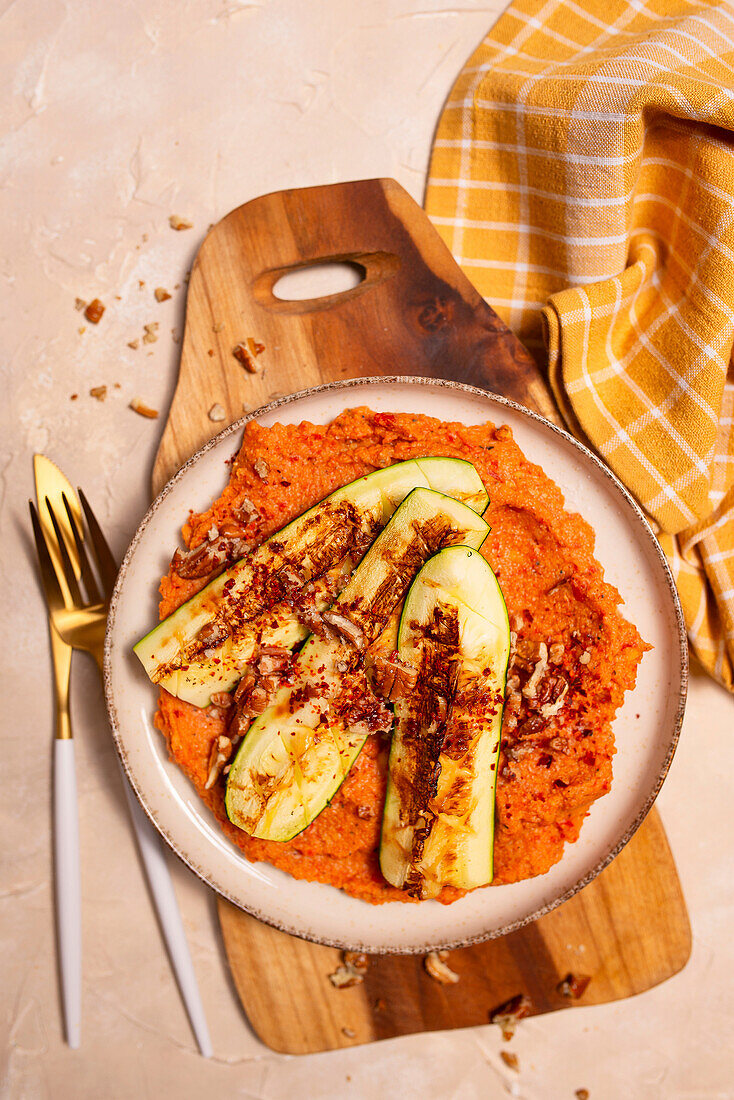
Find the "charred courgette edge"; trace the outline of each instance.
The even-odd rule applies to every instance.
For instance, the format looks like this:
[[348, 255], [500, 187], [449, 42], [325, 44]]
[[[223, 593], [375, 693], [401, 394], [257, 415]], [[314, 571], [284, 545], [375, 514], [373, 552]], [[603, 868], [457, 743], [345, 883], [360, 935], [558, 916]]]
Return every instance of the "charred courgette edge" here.
[[363, 654], [379, 635], [403, 599], [417, 571], [432, 554], [445, 546], [460, 543], [479, 548], [490, 530], [486, 522], [466, 505], [432, 489], [416, 488], [404, 500], [354, 571], [351, 579], [325, 616], [337, 632], [330, 638], [311, 635], [296, 658], [290, 683], [280, 688], [267, 710], [253, 722], [229, 771], [225, 800], [228, 817], [234, 824], [255, 837], [283, 842], [292, 838], [309, 825], [335, 795], [371, 731], [392, 728], [392, 715], [371, 691], [364, 675]]
[[348, 580], [355, 563], [407, 494], [421, 485], [451, 495], [481, 515], [488, 503], [486, 490], [473, 464], [461, 459], [433, 456], [401, 462], [358, 479], [339, 489], [285, 526], [209, 583], [141, 639], [133, 648], [150, 679], [178, 698], [201, 707], [209, 706], [212, 694], [231, 691], [260, 644], [294, 649], [310, 632], [289, 601], [290, 596], [311, 581], [310, 607], [319, 614]]

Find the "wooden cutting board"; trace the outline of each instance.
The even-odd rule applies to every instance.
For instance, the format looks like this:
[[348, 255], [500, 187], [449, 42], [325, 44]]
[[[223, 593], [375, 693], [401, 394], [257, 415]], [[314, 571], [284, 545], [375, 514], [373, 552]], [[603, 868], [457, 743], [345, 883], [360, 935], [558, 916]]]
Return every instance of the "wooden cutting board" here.
[[[559, 423], [558, 412], [533, 360], [462, 273], [422, 210], [395, 181], [373, 180], [275, 193], [251, 201], [225, 217], [207, 235], [191, 271], [179, 379], [153, 471], [155, 492], [200, 445], [229, 422], [279, 396], [332, 380], [363, 375], [408, 374], [458, 379], [509, 396]], [[490, 1010], [521, 991], [530, 995], [536, 1013], [626, 998], [663, 981], [683, 968], [690, 954], [690, 926], [674, 863], [656, 810], [605, 872], [564, 905], [510, 936], [451, 953], [451, 965], [462, 977], [457, 985], [439, 985], [426, 974], [419, 956], [374, 956], [363, 984], [339, 991], [327, 980], [340, 961], [339, 952], [277, 932], [219, 898], [218, 909], [229, 965], [244, 1008], [257, 1035], [273, 1049], [293, 1054], [320, 1051], [415, 1032], [486, 1024]], [[278, 278], [294, 269], [331, 261], [354, 263], [365, 278], [342, 293], [305, 301], [283, 301], [272, 293]], [[578, 1002], [562, 997], [556, 986], [568, 972], [592, 976], [586, 992]], [[234, 346], [250, 338], [265, 347], [254, 361], [261, 371], [251, 374], [233, 354]], [[208, 413], [221, 405], [227, 420], [213, 422]]]

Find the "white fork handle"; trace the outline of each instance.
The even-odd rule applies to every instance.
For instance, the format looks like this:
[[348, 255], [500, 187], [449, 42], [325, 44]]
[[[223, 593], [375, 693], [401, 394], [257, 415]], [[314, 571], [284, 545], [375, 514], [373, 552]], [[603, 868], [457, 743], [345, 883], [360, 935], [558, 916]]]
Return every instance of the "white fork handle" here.
[[74, 742], [71, 738], [63, 739], [57, 738], [54, 742], [54, 836], [55, 882], [59, 955], [63, 1009], [67, 1041], [72, 1050], [80, 1047], [82, 961], [81, 938], [81, 891], [78, 812]]
[[174, 972], [200, 1052], [205, 1057], [211, 1057], [213, 1052], [208, 1028], [180, 912], [159, 836], [141, 808], [126, 776], [123, 771], [122, 780], [147, 877]]

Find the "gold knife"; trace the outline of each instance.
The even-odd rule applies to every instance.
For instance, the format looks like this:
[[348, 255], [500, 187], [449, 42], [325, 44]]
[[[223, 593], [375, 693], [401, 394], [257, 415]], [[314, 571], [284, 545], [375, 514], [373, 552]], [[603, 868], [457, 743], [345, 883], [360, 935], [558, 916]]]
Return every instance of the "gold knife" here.
[[[54, 869], [57, 918], [57, 939], [66, 1035], [69, 1046], [74, 1050], [80, 1046], [81, 1007], [81, 889], [78, 811], [74, 746], [69, 711], [69, 686], [72, 648], [60, 638], [48, 617], [52, 659], [56, 723], [56, 739], [54, 747]], [[56, 547], [56, 540], [48, 509], [47, 499], [55, 513], [77, 577], [81, 575], [63, 498], [65, 493], [76, 519], [81, 520], [77, 498], [69, 482], [54, 463], [43, 455], [35, 454], [34, 459], [34, 476], [39, 517], [53, 566], [64, 597], [68, 597], [68, 588]]]

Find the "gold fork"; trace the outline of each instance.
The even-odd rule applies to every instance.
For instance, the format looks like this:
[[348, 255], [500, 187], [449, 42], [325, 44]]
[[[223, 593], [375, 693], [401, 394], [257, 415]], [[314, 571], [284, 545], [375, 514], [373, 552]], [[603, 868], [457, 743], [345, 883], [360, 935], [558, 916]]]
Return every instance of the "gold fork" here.
[[[45, 501], [54, 537], [42, 525], [35, 507], [29, 502], [39, 564], [53, 630], [66, 644], [91, 654], [102, 672], [107, 612], [117, 573], [115, 561], [84, 493], [79, 490], [81, 510], [70, 492], [60, 494], [66, 515], [61, 523], [48, 496]], [[147, 818], [123, 773], [123, 784], [142, 859], [172, 965], [200, 1051], [206, 1058], [212, 1055], [211, 1042], [180, 912], [159, 837]], [[67, 522], [73, 536], [68, 546], [63, 534]], [[63, 832], [65, 825], [57, 815], [54, 826]], [[81, 511], [86, 521], [87, 533], [81, 520]], [[63, 745], [74, 747], [70, 737]], [[59, 564], [60, 577], [54, 567], [54, 561]]]
[[[48, 496], [45, 501], [55, 536], [54, 542], [44, 531], [34, 505], [30, 502], [31, 517], [42, 580], [53, 627], [66, 644], [91, 653], [101, 670], [103, 663], [104, 638], [107, 612], [117, 573], [114, 560], [83, 492], [79, 489], [79, 497], [94, 548], [95, 561], [104, 589], [104, 600], [101, 595], [89, 558], [80, 526], [66, 492], [61, 494], [68, 524], [75, 546], [75, 563], [71, 559], [60, 523]], [[51, 558], [59, 562], [67, 592], [63, 591]], [[82, 595], [77, 577], [78, 571], [87, 595]]]

